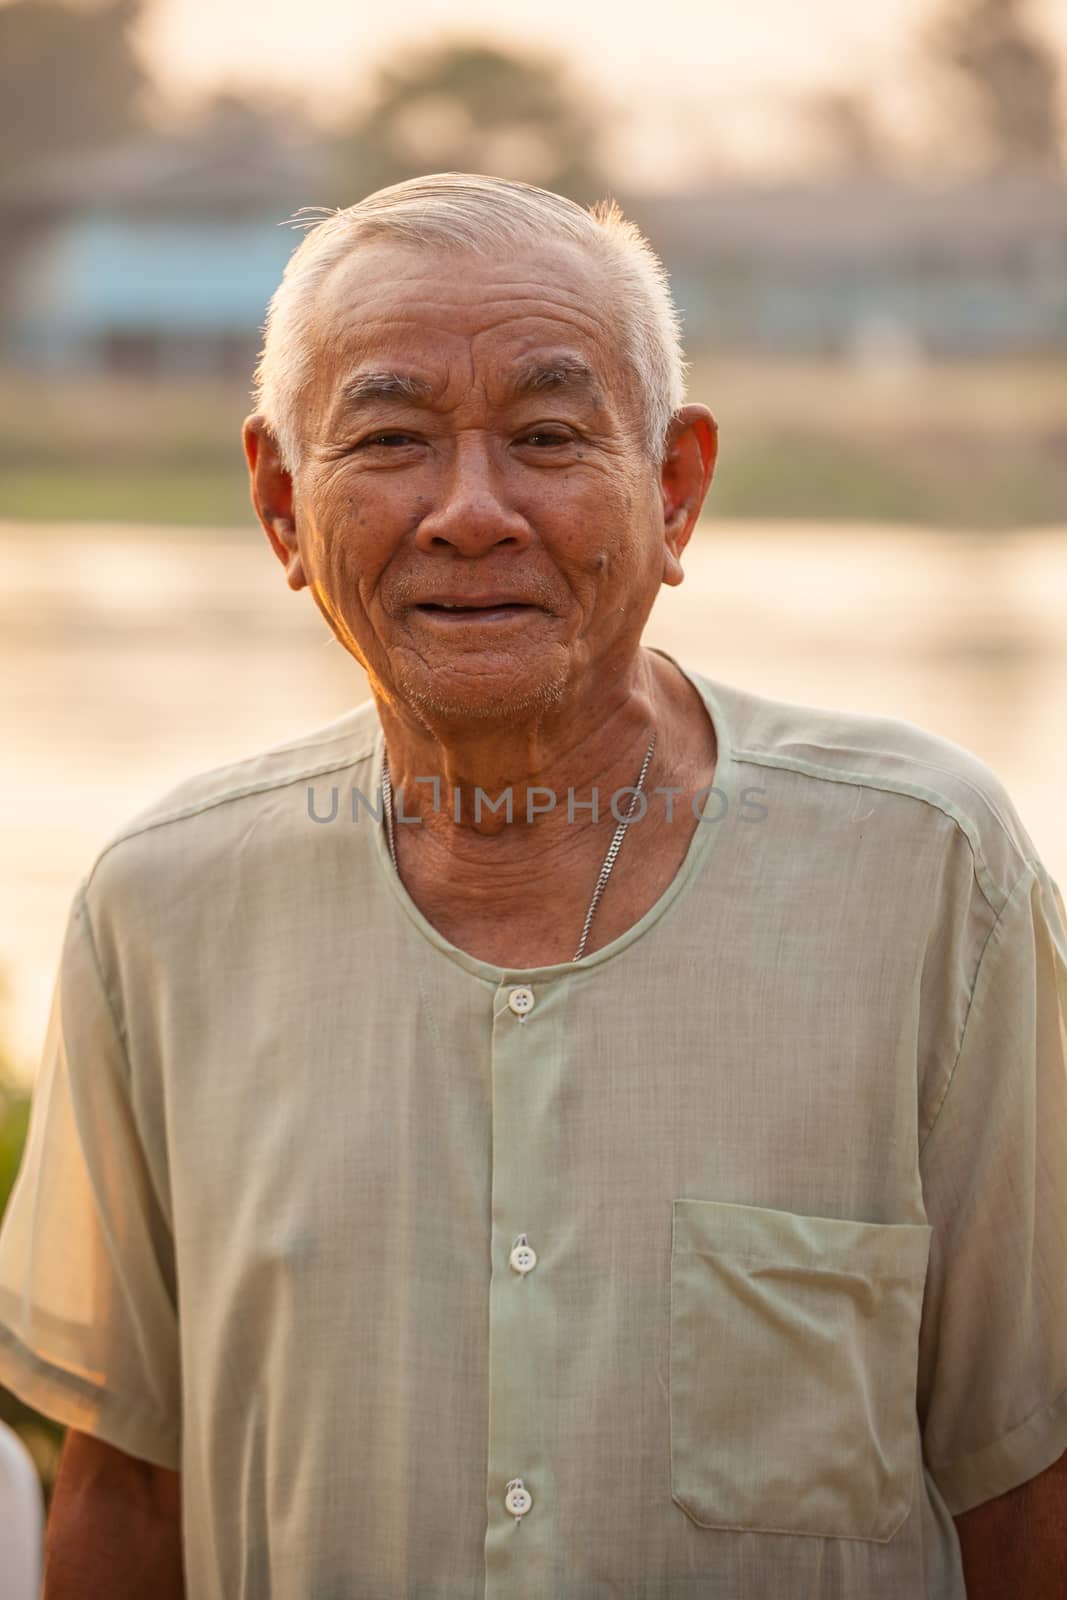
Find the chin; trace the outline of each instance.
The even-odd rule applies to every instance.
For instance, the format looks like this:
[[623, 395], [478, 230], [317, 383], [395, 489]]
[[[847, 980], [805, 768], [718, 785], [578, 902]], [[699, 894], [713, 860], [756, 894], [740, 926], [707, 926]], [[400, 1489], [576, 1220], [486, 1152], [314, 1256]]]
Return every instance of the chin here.
[[541, 670], [528, 676], [489, 673], [474, 680], [442, 671], [433, 672], [398, 670], [394, 679], [396, 696], [423, 720], [429, 722], [510, 722], [522, 717], [541, 713], [558, 703], [563, 696], [567, 681], [562, 662], [558, 673], [545, 672], [543, 662]]

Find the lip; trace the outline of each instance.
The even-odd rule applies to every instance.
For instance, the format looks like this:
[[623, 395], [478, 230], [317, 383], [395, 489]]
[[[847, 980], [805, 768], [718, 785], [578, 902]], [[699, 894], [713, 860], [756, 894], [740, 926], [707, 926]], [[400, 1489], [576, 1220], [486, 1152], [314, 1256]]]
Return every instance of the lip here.
[[487, 609], [494, 609], [506, 606], [522, 606], [535, 609], [540, 609], [536, 604], [521, 597], [505, 593], [491, 592], [478, 595], [454, 594], [450, 593], [426, 597], [421, 601], [416, 603], [417, 608], [432, 607], [451, 607], [464, 610]]
[[443, 601], [418, 603], [412, 608], [423, 621], [433, 626], [452, 628], [463, 626], [501, 626], [528, 621], [532, 616], [544, 614], [543, 609], [530, 602], [506, 600], [490, 604], [481, 599], [478, 603], [464, 602], [450, 602], [447, 609]]

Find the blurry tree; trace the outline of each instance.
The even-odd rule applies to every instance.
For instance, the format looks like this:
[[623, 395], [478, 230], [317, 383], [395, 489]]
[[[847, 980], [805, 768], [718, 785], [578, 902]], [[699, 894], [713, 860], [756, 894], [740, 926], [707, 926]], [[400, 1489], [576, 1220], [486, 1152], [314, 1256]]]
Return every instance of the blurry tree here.
[[295, 87], [272, 86], [268, 95], [231, 83], [223, 83], [216, 86], [188, 119], [187, 126], [205, 148], [216, 146], [220, 155], [236, 150], [254, 151], [280, 143], [290, 145], [320, 142], [322, 135], [315, 123], [305, 96]]
[[816, 92], [804, 100], [802, 108], [806, 128], [813, 140], [820, 163], [847, 174], [860, 175], [880, 172], [889, 164], [890, 154], [886, 136], [881, 126], [868, 94], [849, 88], [830, 87]]
[[1058, 171], [1062, 166], [1059, 96], [1061, 69], [1053, 43], [1044, 37], [1030, 16], [1030, 0], [948, 0], [927, 34], [927, 44], [935, 65], [957, 76], [969, 90], [992, 166]]
[[20, 0], [0, 7], [0, 179], [49, 156], [104, 143], [139, 126], [138, 102], [148, 78], [128, 42], [130, 29], [140, 14], [143, 0], [109, 0], [106, 5], [73, 9], [54, 0]]
[[336, 184], [345, 205], [378, 188], [430, 171], [470, 171], [518, 179], [559, 191], [583, 203], [599, 197], [604, 188], [597, 153], [601, 119], [577, 90], [566, 83], [564, 64], [555, 59], [506, 51], [484, 43], [459, 41], [418, 48], [392, 61], [380, 72], [365, 111], [341, 129], [334, 144]]

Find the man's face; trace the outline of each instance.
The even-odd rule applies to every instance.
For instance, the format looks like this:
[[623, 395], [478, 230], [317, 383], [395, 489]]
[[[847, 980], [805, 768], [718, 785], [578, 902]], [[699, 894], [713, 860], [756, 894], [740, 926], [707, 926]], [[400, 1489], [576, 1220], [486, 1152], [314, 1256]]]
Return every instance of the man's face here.
[[363, 663], [378, 691], [405, 704], [424, 720], [512, 717], [609, 680], [632, 656], [661, 581], [679, 582], [675, 542], [666, 534], [660, 474], [642, 447], [637, 385], [620, 358], [620, 336], [602, 269], [577, 248], [555, 243], [499, 259], [382, 242], [362, 246], [332, 270], [316, 298], [316, 376], [303, 413], [304, 453], [292, 497], [301, 572], [337, 638]]

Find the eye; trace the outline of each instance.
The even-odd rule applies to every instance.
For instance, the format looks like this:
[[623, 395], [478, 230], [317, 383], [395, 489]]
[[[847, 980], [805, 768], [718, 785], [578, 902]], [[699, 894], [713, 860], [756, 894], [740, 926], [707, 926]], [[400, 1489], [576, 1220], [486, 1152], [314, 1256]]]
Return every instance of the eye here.
[[360, 447], [380, 445], [388, 448], [392, 448], [412, 442], [412, 436], [398, 431], [388, 431], [369, 436], [359, 442]]
[[573, 442], [571, 435], [555, 430], [546, 428], [534, 430], [524, 436], [521, 442], [534, 444], [538, 449], [555, 448], [567, 445]]

